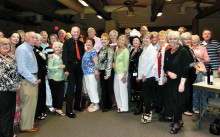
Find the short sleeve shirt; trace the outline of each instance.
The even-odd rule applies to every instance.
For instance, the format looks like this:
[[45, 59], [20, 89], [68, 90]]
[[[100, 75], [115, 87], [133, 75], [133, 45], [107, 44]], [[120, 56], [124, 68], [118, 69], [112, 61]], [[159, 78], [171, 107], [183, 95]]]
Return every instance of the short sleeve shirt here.
[[85, 53], [82, 60], [82, 68], [84, 75], [89, 75], [94, 74], [94, 71], [95, 63], [93, 62], [94, 56], [95, 58], [98, 54], [96, 50], [94, 49], [93, 49], [90, 51]]

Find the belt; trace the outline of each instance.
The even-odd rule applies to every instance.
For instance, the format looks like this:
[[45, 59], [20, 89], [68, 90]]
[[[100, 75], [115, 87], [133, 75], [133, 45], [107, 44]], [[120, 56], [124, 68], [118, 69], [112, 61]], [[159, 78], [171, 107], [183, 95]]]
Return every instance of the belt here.
[[[33, 75], [37, 75], [37, 73], [30, 73]], [[21, 75], [20, 75], [22, 79], [26, 79]]]

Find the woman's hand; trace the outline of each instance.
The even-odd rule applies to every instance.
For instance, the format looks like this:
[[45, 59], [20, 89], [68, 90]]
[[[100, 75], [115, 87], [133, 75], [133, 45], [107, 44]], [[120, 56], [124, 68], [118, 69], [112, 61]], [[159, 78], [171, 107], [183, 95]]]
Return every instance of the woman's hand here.
[[19, 84], [17, 90], [18, 92], [20, 90], [21, 86], [21, 84]]
[[96, 80], [98, 80], [98, 70], [95, 70], [94, 73]]
[[112, 64], [112, 68], [115, 68], [115, 64], [113, 62]]
[[68, 71], [66, 72], [64, 72], [65, 77], [68, 77], [69, 73]]
[[141, 82], [139, 81], [141, 80], [136, 77], [136, 78], [137, 83]]
[[168, 76], [172, 79], [176, 79], [177, 77], [177, 75], [176, 74], [172, 72], [168, 72]]
[[184, 90], [184, 85], [180, 83], [179, 86], [178, 90], [181, 94]]
[[64, 69], [65, 67], [65, 65], [60, 65], [59, 67], [60, 69]]
[[146, 76], [143, 75], [142, 78], [142, 82], [145, 82], [146, 80]]
[[125, 83], [126, 83], [126, 76], [123, 76], [121, 79], [122, 82]]
[[167, 81], [167, 77], [165, 76], [163, 76], [163, 80], [162, 81], [164, 85]]
[[108, 76], [104, 76], [104, 79], [107, 80], [110, 78]]

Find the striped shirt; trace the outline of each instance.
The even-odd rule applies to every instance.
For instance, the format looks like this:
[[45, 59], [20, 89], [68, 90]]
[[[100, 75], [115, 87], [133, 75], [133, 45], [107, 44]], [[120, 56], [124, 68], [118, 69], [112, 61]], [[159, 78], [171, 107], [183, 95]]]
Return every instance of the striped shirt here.
[[200, 44], [201, 45], [206, 47], [207, 49], [208, 54], [210, 58], [210, 62], [206, 63], [205, 64], [205, 65], [208, 70], [208, 66], [211, 65], [212, 65], [212, 70], [218, 70], [220, 62], [219, 60], [220, 52], [220, 43], [216, 40], [212, 40], [208, 43], [204, 42], [206, 41], [201, 41]]

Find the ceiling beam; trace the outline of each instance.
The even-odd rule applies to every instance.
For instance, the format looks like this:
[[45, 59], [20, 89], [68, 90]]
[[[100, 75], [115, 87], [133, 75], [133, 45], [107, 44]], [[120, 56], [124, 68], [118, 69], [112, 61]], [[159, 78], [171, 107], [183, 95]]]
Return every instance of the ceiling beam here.
[[84, 8], [80, 7], [82, 6], [77, 5], [75, 1], [73, 0], [56, 0], [61, 3], [67, 7], [79, 13], [83, 13], [84, 12]]
[[7, 0], [9, 1], [20, 6], [24, 8], [32, 11], [36, 13], [38, 13], [42, 15], [50, 17], [59, 21], [64, 22], [68, 24], [74, 23], [75, 22], [59, 15], [55, 14], [53, 10], [55, 10], [55, 8], [59, 8], [57, 6], [53, 5], [54, 4], [49, 2], [51, 1], [43, 0]]
[[216, 12], [220, 11], [220, 2], [216, 3], [214, 6], [208, 7], [210, 8], [205, 9], [195, 16], [195, 18], [200, 19], [201, 19]]
[[97, 12], [97, 14], [99, 14], [106, 20], [112, 20], [111, 15], [111, 13], [107, 13], [107, 12], [103, 10], [104, 5], [102, 1], [98, 0], [84, 0], [89, 6]]
[[159, 12], [159, 9], [163, 10], [162, 9], [162, 8], [165, 2], [165, 0], [153, 0], [151, 6], [151, 20], [150, 18], [151, 22], [154, 22], [156, 20], [158, 12]]

